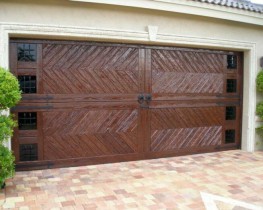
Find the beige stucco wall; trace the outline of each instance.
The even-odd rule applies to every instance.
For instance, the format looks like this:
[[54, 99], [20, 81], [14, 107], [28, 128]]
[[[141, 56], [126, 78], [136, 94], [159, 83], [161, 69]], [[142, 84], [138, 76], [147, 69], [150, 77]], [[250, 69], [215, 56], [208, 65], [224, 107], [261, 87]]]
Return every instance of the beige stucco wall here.
[[[39, 24], [47, 26], [51, 25], [62, 26], [103, 29], [105, 30], [110, 29], [135, 32], [147, 32], [147, 25], [158, 26], [158, 34], [166, 34], [185, 37], [206, 38], [210, 40], [224, 40], [229, 41], [255, 43], [255, 53], [257, 64], [256, 71], [260, 71], [259, 62], [259, 58], [263, 56], [263, 26], [241, 23], [237, 22], [183, 14], [153, 10], [125, 7], [86, 3], [72, 2], [65, 0], [25, 0], [21, 1], [17, 0], [0, 0], [0, 23], [12, 23], [19, 24], [19, 23], [32, 25]], [[131, 39], [123, 37], [121, 42], [132, 42], [154, 44], [158, 44], [158, 40], [155, 42], [148, 40], [135, 41]], [[250, 61], [248, 53], [245, 53], [245, 71], [248, 71]], [[84, 36], [68, 37], [63, 36], [64, 39], [91, 39]], [[213, 48], [231, 48], [231, 46], [219, 45]], [[14, 36], [20, 36], [31, 37], [21, 33], [21, 35], [17, 34]], [[179, 45], [175, 42], [173, 43], [165, 43], [169, 45]], [[45, 35], [46, 38], [54, 37], [54, 35]], [[191, 41], [184, 45], [192, 46]], [[244, 89], [249, 88], [245, 81]], [[244, 106], [250, 106], [248, 101]], [[244, 98], [247, 97], [245, 93]], [[249, 116], [254, 118], [256, 116]], [[102, 38], [107, 41], [108, 39]], [[36, 35], [30, 36], [35, 37]], [[208, 47], [204, 45], [203, 47]]]
[[222, 20], [175, 13], [124, 7], [113, 6], [76, 2], [72, 2], [65, 0], [49, 0], [43, 1], [25, 0], [21, 1], [17, 0], [0, 0], [0, 22], [5, 22], [42, 24], [77, 26], [127, 30], [136, 31], [145, 31], [147, 25], [155, 25], [159, 27], [158, 33], [178, 34], [179, 35], [207, 37], [212, 38], [229, 39], [247, 41], [252, 41], [263, 44], [263, 27]]

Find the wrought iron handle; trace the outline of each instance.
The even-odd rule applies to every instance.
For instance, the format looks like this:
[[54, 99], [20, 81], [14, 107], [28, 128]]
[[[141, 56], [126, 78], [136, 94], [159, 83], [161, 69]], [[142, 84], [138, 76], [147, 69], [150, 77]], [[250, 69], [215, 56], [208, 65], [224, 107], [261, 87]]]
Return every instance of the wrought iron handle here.
[[138, 101], [141, 105], [142, 104], [144, 100], [144, 96], [145, 95], [142, 94], [138, 95]]
[[147, 94], [145, 97], [146, 101], [149, 102], [152, 100], [152, 95], [151, 94]]

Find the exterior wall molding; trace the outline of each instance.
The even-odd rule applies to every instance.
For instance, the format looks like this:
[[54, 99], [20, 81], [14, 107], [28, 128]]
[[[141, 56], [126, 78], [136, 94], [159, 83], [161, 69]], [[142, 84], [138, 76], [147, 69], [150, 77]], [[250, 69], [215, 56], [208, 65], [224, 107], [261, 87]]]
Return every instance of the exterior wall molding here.
[[245, 10], [218, 5], [210, 4], [196, 1], [178, 0], [124, 0], [126, 1], [120, 0], [110, 0], [112, 1], [106, 0], [68, 0], [74, 2], [79, 2], [94, 3], [111, 5], [120, 6], [140, 8], [156, 10], [173, 12], [187, 14], [202, 16], [215, 18], [234, 21], [246, 23], [263, 26], [263, 15], [260, 13], [253, 12]]
[[155, 41], [156, 39], [156, 38], [158, 31], [158, 26], [150, 26], [149, 24], [148, 29], [149, 37], [150, 41]]
[[[204, 37], [190, 36], [182, 36], [174, 34], [156, 34], [156, 40], [151, 40], [147, 31], [131, 31], [112, 29], [86, 28], [65, 26], [24, 24], [18, 23], [0, 23], [0, 65], [8, 69], [9, 65], [9, 38], [12, 37], [39, 38], [56, 38], [72, 40], [80, 39], [90, 41], [96, 40], [97, 41], [112, 41], [119, 42], [164, 45], [177, 46], [198, 47], [203, 48], [226, 49], [230, 49], [242, 51], [244, 52], [244, 80], [243, 103], [242, 132], [242, 150], [252, 152], [255, 150], [255, 128], [256, 120], [255, 116], [256, 98], [255, 82], [257, 70], [256, 49], [256, 43], [243, 41], [234, 40], [218, 39]], [[11, 148], [10, 140], [9, 142], [9, 148]]]

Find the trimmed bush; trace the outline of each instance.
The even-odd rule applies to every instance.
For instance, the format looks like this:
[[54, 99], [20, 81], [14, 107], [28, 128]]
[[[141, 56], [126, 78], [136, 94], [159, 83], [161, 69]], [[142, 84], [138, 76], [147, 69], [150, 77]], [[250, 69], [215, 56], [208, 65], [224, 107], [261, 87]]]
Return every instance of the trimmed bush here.
[[0, 188], [2, 188], [6, 179], [12, 177], [14, 174], [14, 161], [15, 159], [13, 155], [12, 151], [11, 151], [7, 148], [0, 144]]
[[263, 118], [263, 102], [261, 102], [257, 104], [256, 109], [256, 113], [262, 120]]
[[12, 115], [8, 116], [1, 116], [0, 114], [0, 144], [1, 144], [9, 139], [13, 134], [13, 128], [18, 125], [17, 124], [12, 118]]
[[12, 115], [7, 116], [2, 114], [4, 110], [10, 108], [14, 106], [18, 103], [21, 98], [21, 92], [19, 88], [19, 84], [17, 79], [9, 71], [5, 69], [0, 67], [0, 188], [4, 187], [4, 183], [6, 179], [12, 177], [14, 174], [14, 161], [15, 159], [12, 152], [2, 144], [6, 141], [13, 135], [13, 128], [18, 124], [13, 120]]
[[19, 88], [19, 84], [17, 79], [11, 73], [5, 69], [0, 67], [0, 109], [5, 109], [10, 108], [14, 106], [18, 103], [21, 98], [21, 92]]
[[[256, 83], [257, 91], [261, 93], [263, 93], [263, 71], [260, 71], [258, 75], [257, 74]], [[256, 109], [256, 113], [262, 121], [263, 119], [263, 102], [261, 102], [257, 104]], [[256, 128], [256, 132], [263, 138], [263, 126], [259, 126], [261, 127]]]
[[262, 71], [260, 72], [259, 72], [258, 76], [257, 74], [256, 83], [257, 91], [262, 92], [263, 92], [263, 71]]
[[261, 137], [263, 137], [263, 126], [259, 126], [261, 127], [257, 127], [256, 130], [257, 134]]

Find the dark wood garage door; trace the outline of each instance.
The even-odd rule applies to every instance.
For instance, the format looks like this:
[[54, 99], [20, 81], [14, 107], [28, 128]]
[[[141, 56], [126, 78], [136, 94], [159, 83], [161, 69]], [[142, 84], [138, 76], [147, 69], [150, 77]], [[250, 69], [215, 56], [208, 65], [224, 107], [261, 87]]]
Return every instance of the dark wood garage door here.
[[242, 53], [233, 52], [167, 47], [81, 42], [33, 40], [11, 40], [10, 47], [10, 69], [18, 77], [23, 95], [21, 103], [12, 110], [20, 125], [15, 131], [12, 143], [18, 169], [26, 169], [81, 165], [162, 157], [239, 148], [240, 142], [242, 88]]

